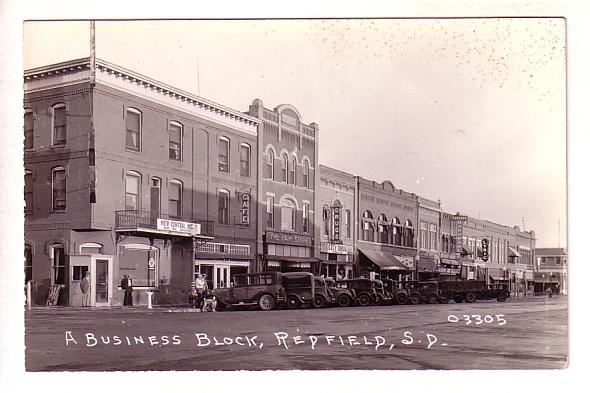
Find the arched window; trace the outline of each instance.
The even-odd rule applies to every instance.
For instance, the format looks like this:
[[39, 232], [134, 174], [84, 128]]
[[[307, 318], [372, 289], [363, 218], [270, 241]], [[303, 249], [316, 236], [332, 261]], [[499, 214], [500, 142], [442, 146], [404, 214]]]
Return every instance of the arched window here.
[[79, 246], [80, 248], [80, 254], [102, 254], [102, 251], [103, 247], [101, 244], [97, 243], [92, 243], [88, 242], [90, 243], [84, 243]]
[[267, 155], [268, 160], [266, 164], [266, 178], [270, 179], [275, 180], [275, 154], [273, 150], [269, 148]]
[[220, 137], [218, 141], [218, 166], [220, 172], [229, 173], [230, 171], [230, 159], [229, 155], [230, 149], [230, 140], [225, 137]]
[[303, 164], [303, 187], [308, 188], [310, 187], [309, 176], [310, 168], [309, 161], [306, 159], [304, 159]]
[[296, 206], [294, 202], [289, 199], [285, 199], [281, 204], [281, 230], [295, 231]]
[[218, 193], [218, 223], [225, 225], [229, 225], [230, 208], [230, 194], [228, 190], [222, 189]]
[[134, 108], [128, 108], [126, 111], [126, 148], [130, 150], [139, 151], [141, 150], [141, 133], [142, 115], [140, 111]]
[[245, 143], [241, 143], [240, 146], [240, 176], [245, 177], [250, 177], [251, 155], [251, 150], [250, 145]]
[[330, 233], [330, 208], [328, 205], [324, 205], [322, 210], [323, 230], [323, 234], [325, 235], [329, 235]]
[[52, 169], [52, 211], [66, 211], [66, 172], [64, 167], [59, 166]]
[[288, 155], [285, 153], [283, 153], [282, 156], [282, 179], [280, 179], [284, 182], [287, 182], [288, 180]]
[[414, 247], [414, 230], [412, 222], [408, 219], [406, 221], [404, 225], [404, 246], [407, 247]]
[[378, 219], [378, 242], [386, 244], [389, 243], [389, 224], [387, 220], [387, 218], [384, 214], [380, 214], [379, 218]]
[[136, 172], [131, 171], [126, 173], [125, 196], [125, 210], [141, 210], [141, 175]]
[[394, 217], [392, 221], [393, 240], [393, 244], [401, 246], [402, 244], [402, 228], [401, 223], [398, 217]]
[[62, 146], [66, 144], [67, 134], [66, 106], [64, 103], [59, 103], [52, 106], [52, 127], [53, 131], [52, 138], [52, 144], [55, 146]]
[[289, 163], [288, 184], [295, 184], [296, 182], [296, 176], [297, 158], [294, 156], [292, 156], [290, 161]]
[[371, 212], [367, 210], [363, 213], [362, 222], [362, 226], [363, 230], [362, 234], [362, 240], [373, 242], [374, 240], [374, 223], [373, 216]]

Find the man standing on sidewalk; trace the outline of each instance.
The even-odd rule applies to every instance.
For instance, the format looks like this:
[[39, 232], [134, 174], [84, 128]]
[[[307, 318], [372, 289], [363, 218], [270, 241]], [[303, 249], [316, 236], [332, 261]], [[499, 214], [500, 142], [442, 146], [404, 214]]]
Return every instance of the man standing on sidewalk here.
[[85, 276], [82, 279], [80, 283], [80, 288], [82, 292], [82, 307], [90, 307], [90, 296], [91, 292], [90, 273], [86, 272]]
[[200, 310], [202, 307], [202, 305], [204, 294], [207, 289], [207, 282], [203, 274], [199, 273], [195, 281], [195, 285], [197, 294], [197, 310]]
[[133, 306], [132, 293], [133, 289], [131, 275], [124, 275], [124, 276], [121, 282], [121, 287], [124, 291], [124, 301], [123, 305], [126, 306]]

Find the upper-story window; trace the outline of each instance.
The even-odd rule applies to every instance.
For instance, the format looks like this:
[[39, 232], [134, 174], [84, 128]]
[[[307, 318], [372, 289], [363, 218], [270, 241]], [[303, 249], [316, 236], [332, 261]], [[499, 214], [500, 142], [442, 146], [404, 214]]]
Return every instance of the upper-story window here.
[[140, 151], [141, 147], [141, 132], [142, 116], [140, 111], [136, 109], [132, 108], [128, 108], [126, 112], [126, 148], [131, 150]]
[[265, 170], [265, 177], [270, 179], [275, 180], [275, 154], [273, 150], [269, 148], [267, 155], [267, 160]]
[[381, 243], [385, 244], [389, 243], [389, 224], [387, 218], [384, 214], [380, 214], [379, 218], [378, 219], [378, 242]]
[[285, 153], [283, 153], [281, 162], [282, 166], [281, 170], [282, 175], [282, 179], [280, 179], [284, 182], [287, 182], [288, 180], [288, 155]]
[[281, 230], [285, 230], [294, 231], [295, 229], [295, 218], [296, 206], [294, 202], [288, 199], [287, 199], [282, 202], [281, 207]]
[[250, 177], [251, 157], [251, 150], [250, 145], [244, 143], [240, 144], [240, 176], [245, 177]]
[[50, 254], [52, 261], [52, 271], [51, 284], [57, 284], [64, 285], [66, 281], [66, 271], [65, 250], [63, 244], [59, 243], [53, 243], [50, 249], [52, 254]]
[[329, 235], [330, 233], [330, 210], [329, 206], [325, 205], [324, 205], [322, 209], [323, 234], [325, 235]]
[[309, 179], [309, 175], [310, 169], [309, 162], [306, 160], [304, 160], [303, 163], [303, 187], [308, 188], [309, 188], [310, 184]]
[[32, 280], [32, 271], [33, 269], [32, 264], [33, 250], [31, 245], [25, 243], [24, 248], [25, 271], [25, 283]]
[[182, 217], [182, 193], [183, 187], [182, 182], [176, 180], [171, 180], [169, 186], [169, 214], [171, 218], [178, 218]]
[[24, 149], [33, 149], [34, 145], [34, 117], [32, 109], [26, 109], [24, 116]]
[[52, 144], [55, 146], [61, 146], [66, 144], [67, 132], [66, 109], [66, 105], [62, 103], [58, 103], [52, 107], [52, 117], [53, 127]]
[[429, 245], [431, 250], [436, 250], [437, 248], [437, 226], [434, 224], [429, 224], [429, 234], [430, 238]]
[[302, 223], [303, 231], [304, 233], [308, 233], [310, 228], [309, 217], [309, 204], [307, 203], [303, 203], [302, 216]]
[[230, 216], [229, 207], [230, 195], [229, 191], [223, 189], [219, 190], [218, 197], [218, 223], [225, 225], [229, 225], [229, 214]]
[[363, 227], [363, 233], [362, 240], [373, 242], [374, 240], [374, 231], [373, 216], [371, 212], [367, 210], [363, 214], [363, 219], [362, 223]]
[[414, 229], [411, 220], [407, 219], [405, 222], [404, 227], [404, 246], [409, 247], [414, 247]]
[[52, 169], [52, 211], [66, 211], [66, 172], [64, 167], [57, 167]]
[[294, 156], [292, 156], [289, 165], [288, 172], [289, 170], [288, 177], [288, 184], [295, 184], [296, 180], [296, 176], [297, 158]]
[[394, 245], [402, 245], [402, 230], [401, 223], [398, 217], [394, 217], [392, 221], [393, 242]]
[[344, 220], [345, 232], [346, 238], [351, 238], [351, 211], [347, 209], [346, 211], [345, 209]]
[[25, 213], [29, 213], [33, 211], [33, 178], [31, 170], [25, 170], [24, 183], [24, 190], [25, 210], [24, 208]]
[[129, 172], [126, 174], [125, 195], [125, 210], [140, 210], [141, 206], [140, 200], [141, 182], [141, 177], [138, 173], [134, 172]]
[[423, 249], [428, 249], [428, 224], [425, 222], [420, 221], [420, 248]]
[[266, 208], [267, 216], [267, 227], [272, 228], [274, 228], [274, 197], [268, 195], [267, 200], [267, 204]]
[[230, 142], [228, 138], [224, 137], [220, 137], [218, 141], [218, 166], [220, 172], [229, 173], [230, 169], [230, 162], [229, 158], [230, 146]]
[[175, 161], [182, 161], [182, 139], [183, 129], [181, 124], [177, 122], [169, 122], [169, 159]]

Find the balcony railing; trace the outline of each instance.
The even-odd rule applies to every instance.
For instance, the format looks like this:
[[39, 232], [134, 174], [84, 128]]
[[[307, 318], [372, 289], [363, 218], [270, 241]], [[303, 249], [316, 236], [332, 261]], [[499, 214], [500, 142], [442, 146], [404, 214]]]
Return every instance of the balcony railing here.
[[171, 217], [170, 215], [162, 214], [155, 214], [149, 211], [135, 210], [124, 210], [115, 212], [115, 229], [120, 231], [129, 230], [134, 230], [138, 231], [145, 230], [158, 230], [157, 224], [157, 220], [160, 219], [200, 224], [200, 232], [199, 236], [213, 237], [214, 233], [214, 222], [210, 220], [192, 219], [184, 217]]

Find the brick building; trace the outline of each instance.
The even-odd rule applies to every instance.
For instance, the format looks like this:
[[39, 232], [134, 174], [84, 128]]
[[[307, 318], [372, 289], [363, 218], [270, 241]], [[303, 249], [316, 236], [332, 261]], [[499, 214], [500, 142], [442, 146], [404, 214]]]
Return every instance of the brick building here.
[[249, 115], [260, 120], [258, 144], [258, 163], [259, 173], [257, 186], [260, 205], [257, 218], [258, 260], [257, 268], [261, 271], [306, 271], [319, 272], [319, 234], [315, 226], [316, 196], [315, 192], [319, 174], [318, 165], [318, 127], [316, 123], [304, 124], [300, 113], [294, 106], [286, 104], [280, 105], [272, 109], [265, 108], [261, 99], [255, 99], [249, 108]]
[[565, 248], [536, 248], [534, 253], [536, 261], [534, 277], [536, 293], [546, 293], [550, 287], [553, 294], [567, 294], [568, 281], [567, 268], [567, 253]]
[[[124, 273], [133, 277], [135, 303], [146, 303], [146, 292], [156, 291], [157, 302], [180, 302], [197, 271], [206, 273], [211, 287], [226, 286], [232, 274], [254, 268], [256, 245], [256, 227], [251, 218], [256, 217], [257, 189], [257, 167], [253, 161], [257, 156], [257, 119], [104, 61], [86, 58], [25, 71], [25, 267], [27, 278], [33, 281], [33, 296], [36, 303], [44, 303], [50, 286], [60, 287], [59, 304], [80, 305], [81, 297], [78, 282], [88, 270], [92, 274], [92, 305], [116, 305], [122, 303], [122, 292], [116, 289]], [[248, 207], [243, 214], [243, 204], [246, 199]]]

